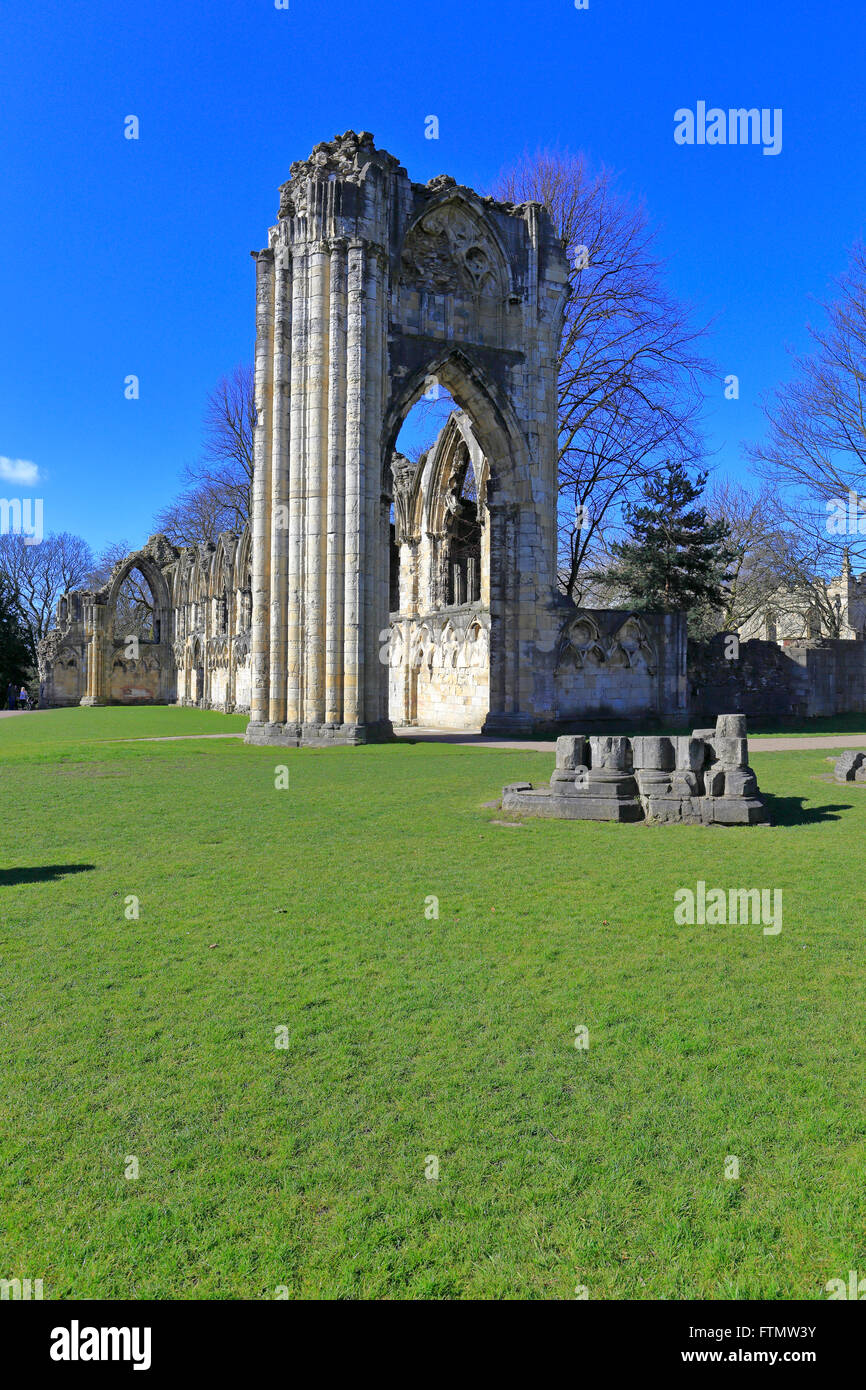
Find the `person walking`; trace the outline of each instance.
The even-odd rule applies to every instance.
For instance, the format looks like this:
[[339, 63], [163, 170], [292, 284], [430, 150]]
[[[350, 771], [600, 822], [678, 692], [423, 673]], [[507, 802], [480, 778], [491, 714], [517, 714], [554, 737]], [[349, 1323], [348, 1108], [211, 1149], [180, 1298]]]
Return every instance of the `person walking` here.
[[16, 692], [17, 688], [12, 680], [10, 681], [7, 688], [7, 706], [9, 710], [15, 710], [16, 706]]
[[19, 694], [19, 708], [22, 710], [29, 708], [29, 702], [28, 693], [26, 687], [22, 685]]

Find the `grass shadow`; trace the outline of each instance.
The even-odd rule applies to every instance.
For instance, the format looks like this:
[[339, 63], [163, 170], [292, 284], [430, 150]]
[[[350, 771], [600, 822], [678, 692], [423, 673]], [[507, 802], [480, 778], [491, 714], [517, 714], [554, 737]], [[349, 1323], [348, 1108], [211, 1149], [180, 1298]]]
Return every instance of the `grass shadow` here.
[[93, 870], [96, 866], [92, 864], [69, 864], [67, 865], [52, 865], [4, 869], [0, 869], [0, 887], [17, 885], [29, 883], [50, 882], [56, 881], [65, 875]]
[[785, 826], [817, 824], [842, 819], [838, 813], [853, 809], [852, 804], [821, 804], [813, 806], [807, 805], [807, 798], [799, 796], [778, 796], [761, 791], [770, 815], [771, 823], [775, 826]]

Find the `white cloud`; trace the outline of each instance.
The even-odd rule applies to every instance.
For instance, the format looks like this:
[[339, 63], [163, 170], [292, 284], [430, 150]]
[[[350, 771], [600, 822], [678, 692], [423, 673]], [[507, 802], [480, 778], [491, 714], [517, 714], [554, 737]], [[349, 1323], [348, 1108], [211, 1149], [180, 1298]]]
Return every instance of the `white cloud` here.
[[37, 483], [39, 479], [38, 467], [35, 463], [22, 459], [13, 459], [0, 455], [0, 479], [15, 483], [28, 485]]

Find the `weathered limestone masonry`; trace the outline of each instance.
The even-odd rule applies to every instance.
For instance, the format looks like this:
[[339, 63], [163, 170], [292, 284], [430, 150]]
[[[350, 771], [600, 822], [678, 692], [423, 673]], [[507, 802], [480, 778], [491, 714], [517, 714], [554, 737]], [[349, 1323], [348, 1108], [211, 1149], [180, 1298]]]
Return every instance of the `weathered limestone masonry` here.
[[[347, 132], [295, 165], [280, 192], [278, 220], [256, 260], [256, 424], [251, 530], [192, 550], [178, 550], [161, 536], [121, 563], [106, 591], [65, 595], [41, 657], [47, 703], [174, 701], [250, 712], [249, 743], [357, 743], [390, 736], [394, 723], [519, 734], [588, 719], [677, 716], [687, 711], [685, 616], [581, 609], [557, 591], [557, 355], [569, 273], [561, 242], [541, 205], [498, 203], [442, 175], [421, 186], [366, 133]], [[395, 451], [398, 434], [412, 405], [442, 386], [458, 404], [430, 450], [415, 464]], [[118, 588], [134, 566], [154, 593], [155, 634], [129, 657], [116, 623]]]
[[[106, 586], [98, 591], [72, 591], [58, 602], [56, 626], [39, 645], [40, 684], [45, 705], [81, 705], [178, 703], [230, 712], [248, 710], [251, 605], [250, 536], [246, 527], [241, 537], [224, 532], [216, 545], [177, 549], [162, 535], [152, 537], [142, 550], [129, 554], [116, 566]], [[134, 570], [144, 578], [153, 600], [152, 636], [132, 643], [116, 613], [121, 587]]]
[[866, 750], [846, 750], [836, 761], [834, 767], [834, 778], [839, 783], [850, 782], [862, 783], [866, 782]]
[[516, 783], [503, 788], [502, 810], [544, 817], [589, 820], [680, 822], [692, 824], [743, 825], [766, 823], [768, 818], [753, 771], [749, 768], [745, 716], [720, 715], [714, 730], [695, 730], [691, 736], [667, 737], [605, 737], [563, 736], [556, 741], [556, 767], [548, 788], [533, 789], [529, 783]]
[[[490, 703], [491, 567], [488, 461], [466, 412], [454, 412], [432, 447], [416, 464], [396, 453], [392, 458], [395, 523], [392, 558], [392, 606], [387, 654], [389, 669], [389, 715], [394, 724], [473, 729], [484, 725]], [[686, 640], [681, 616], [579, 608], [559, 597], [548, 606], [557, 624], [552, 650], [541, 632], [529, 659], [537, 683], [550, 681], [553, 691], [552, 722], [561, 727], [576, 719], [637, 718], [684, 710]]]
[[535, 661], [539, 644], [552, 654], [561, 624], [554, 595], [556, 548], [556, 356], [568, 275], [562, 246], [544, 209], [533, 203], [515, 206], [480, 197], [446, 175], [415, 185], [393, 156], [375, 148], [371, 134], [347, 132], [292, 166], [267, 248], [257, 254], [256, 430], [253, 511], [252, 699], [247, 741], [258, 743], [356, 743], [389, 736], [390, 509], [393, 495], [392, 453], [405, 414], [435, 379], [471, 418], [479, 449], [490, 463], [485, 502], [489, 532], [489, 731], [517, 731], [554, 716], [553, 660]]
[[720, 634], [704, 645], [690, 645], [688, 666], [691, 691], [690, 706], [694, 718], [711, 719], [724, 709], [737, 708], [753, 718], [812, 718], [866, 710], [866, 641], [859, 639], [814, 639], [777, 643], [754, 639], [741, 643], [735, 660], [725, 655], [729, 634]]

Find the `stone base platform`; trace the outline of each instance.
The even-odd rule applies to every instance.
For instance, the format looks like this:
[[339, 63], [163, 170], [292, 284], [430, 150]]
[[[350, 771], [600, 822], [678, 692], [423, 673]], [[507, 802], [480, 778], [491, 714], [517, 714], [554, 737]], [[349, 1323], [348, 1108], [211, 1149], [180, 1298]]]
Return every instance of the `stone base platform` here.
[[290, 724], [268, 723], [249, 721], [244, 737], [245, 743], [254, 745], [300, 747], [355, 746], [369, 743], [390, 741], [394, 736], [391, 722], [386, 720], [373, 724], [338, 725], [326, 724]]
[[[617, 823], [645, 821], [663, 824], [720, 825], [753, 825], [770, 823], [753, 771], [749, 766], [745, 716], [734, 714], [719, 716], [716, 728], [695, 730], [691, 736], [589, 737], [579, 735], [559, 737], [556, 747], [556, 766], [548, 786], [535, 788], [529, 783], [511, 783], [502, 790], [502, 810], [546, 818], [611, 821]], [[866, 772], [866, 755], [861, 755]]]
[[666, 823], [737, 825], [767, 824], [769, 819], [764, 802], [760, 798], [710, 797], [678, 798], [648, 798], [646, 805], [646, 819], [653, 822]]
[[598, 820], [622, 823], [644, 820], [644, 811], [638, 798], [621, 800], [614, 798], [590, 796], [566, 796], [553, 794], [549, 788], [533, 789], [529, 783], [511, 785], [503, 789], [502, 802], [502, 811], [513, 811], [540, 817], [582, 820]]

